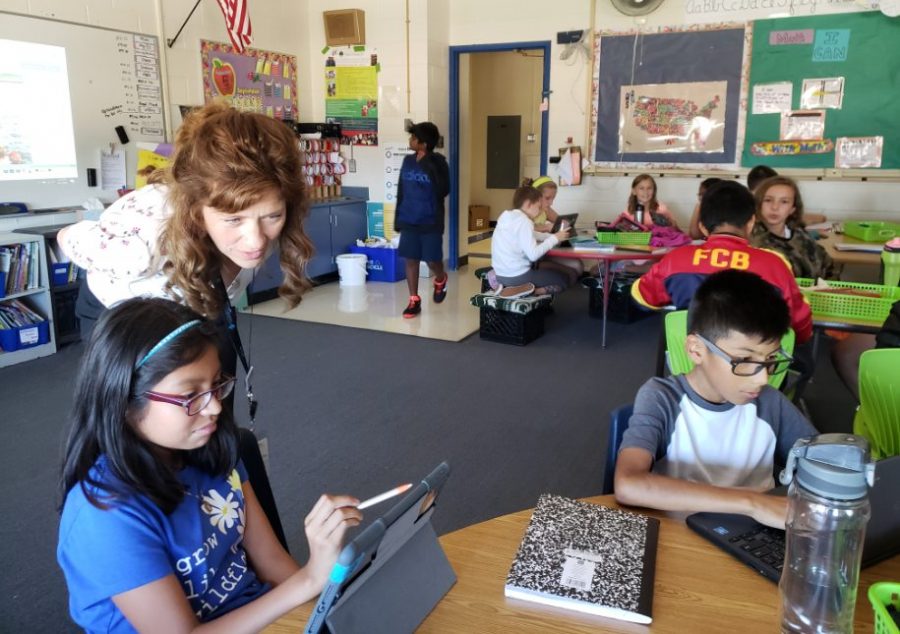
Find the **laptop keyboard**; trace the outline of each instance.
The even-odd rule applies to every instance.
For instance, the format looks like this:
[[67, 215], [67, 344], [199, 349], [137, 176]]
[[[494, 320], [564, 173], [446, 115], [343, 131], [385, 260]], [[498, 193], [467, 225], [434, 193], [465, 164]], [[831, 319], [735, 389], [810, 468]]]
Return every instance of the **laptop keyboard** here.
[[783, 568], [785, 545], [785, 532], [781, 530], [765, 526], [761, 526], [745, 533], [732, 537], [728, 541], [748, 554], [777, 570], [780, 574]]

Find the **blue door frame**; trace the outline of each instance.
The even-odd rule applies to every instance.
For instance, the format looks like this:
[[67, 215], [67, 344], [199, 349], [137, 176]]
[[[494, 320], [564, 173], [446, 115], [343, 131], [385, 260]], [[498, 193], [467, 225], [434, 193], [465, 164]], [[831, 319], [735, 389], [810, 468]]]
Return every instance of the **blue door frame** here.
[[[520, 50], [542, 50], [544, 55], [542, 93], [543, 97], [549, 98], [550, 90], [550, 41], [533, 41], [496, 44], [486, 44], [455, 46], [450, 46], [450, 78], [449, 131], [450, 175], [451, 179], [449, 225], [451, 229], [449, 236], [449, 269], [454, 270], [458, 269], [459, 251], [459, 154], [459, 70], [460, 56], [469, 53], [498, 52]], [[540, 158], [541, 174], [546, 173], [548, 153], [548, 132], [549, 110], [541, 112], [541, 141]]]

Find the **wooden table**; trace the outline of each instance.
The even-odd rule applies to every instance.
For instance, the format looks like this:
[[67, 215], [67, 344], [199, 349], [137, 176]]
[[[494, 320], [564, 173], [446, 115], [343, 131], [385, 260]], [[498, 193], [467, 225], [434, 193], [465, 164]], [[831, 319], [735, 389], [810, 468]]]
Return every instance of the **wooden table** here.
[[[505, 598], [503, 593], [506, 576], [532, 513], [529, 509], [476, 524], [441, 537], [440, 541], [458, 578], [457, 583], [429, 615], [418, 631], [425, 633], [547, 633], [648, 632], [645, 626]], [[777, 632], [779, 627], [779, 595], [777, 586], [691, 531], [682, 520], [660, 512], [646, 511], [661, 520], [653, 609], [652, 632]], [[866, 595], [868, 587], [876, 581], [900, 579], [900, 555], [862, 571], [855, 615], [856, 632], [868, 632], [873, 630], [873, 613]], [[263, 631], [269, 634], [295, 634], [301, 631], [314, 604], [310, 602], [294, 610]], [[585, 501], [617, 507], [612, 495], [589, 498]]]
[[828, 254], [836, 264], [844, 265], [844, 264], [867, 265], [879, 266], [881, 262], [881, 253], [858, 251], [846, 251], [838, 250], [836, 244], [853, 244], [857, 245], [866, 244], [874, 244], [864, 242], [842, 234], [836, 234], [832, 232], [825, 237], [819, 240], [818, 243], [823, 246]]
[[605, 350], [606, 344], [606, 333], [608, 302], [614, 274], [610, 269], [610, 262], [626, 260], [631, 261], [655, 261], [661, 259], [671, 249], [661, 248], [652, 253], [640, 251], [633, 251], [617, 248], [613, 251], [602, 251], [580, 250], [569, 247], [558, 247], [550, 250], [547, 255], [553, 257], [586, 260], [597, 260], [599, 265], [603, 295], [602, 312], [602, 328], [601, 345]]

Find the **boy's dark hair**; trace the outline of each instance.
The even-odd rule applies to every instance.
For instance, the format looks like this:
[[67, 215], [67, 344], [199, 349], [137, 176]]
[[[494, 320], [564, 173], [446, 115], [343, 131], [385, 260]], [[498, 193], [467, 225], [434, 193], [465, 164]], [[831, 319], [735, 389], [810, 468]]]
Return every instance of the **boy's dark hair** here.
[[[76, 383], [71, 427], [67, 441], [60, 486], [63, 501], [73, 486], [81, 486], [89, 502], [103, 509], [118, 498], [138, 494], [146, 496], [168, 515], [184, 498], [184, 490], [174, 469], [160, 459], [147, 442], [138, 436], [133, 425], [142, 418], [149, 403], [144, 394], [171, 372], [200, 358], [210, 347], [217, 348], [220, 338], [217, 326], [183, 305], [161, 298], [133, 298], [120, 303], [100, 316], [82, 361]], [[237, 463], [238, 432], [229, 407], [223, 407], [216, 420], [217, 429], [204, 447], [181, 453], [184, 463], [216, 475], [227, 475]], [[178, 327], [196, 319], [202, 322], [184, 330], [138, 366], [150, 350]], [[106, 477], [98, 479], [90, 472], [100, 455], [106, 456]]]
[[433, 152], [439, 141], [440, 135], [439, 131], [436, 125], [427, 121], [408, 125], [406, 131], [417, 138], [421, 142], [425, 143], [428, 152]]
[[748, 172], [747, 179], [747, 187], [752, 193], [756, 188], [763, 180], [777, 175], [777, 172], [771, 167], [764, 165], [759, 165], [754, 167]]
[[701, 200], [700, 211], [700, 221], [709, 233], [714, 233], [717, 228], [723, 225], [742, 228], [754, 217], [756, 207], [754, 198], [747, 188], [738, 182], [722, 180], [714, 184], [706, 190]]
[[513, 209], [521, 209], [523, 204], [527, 201], [532, 202], [538, 202], [541, 198], [541, 191], [529, 185], [525, 186], [521, 186], [515, 190], [513, 198]]
[[730, 269], [709, 275], [699, 287], [693, 297], [688, 310], [688, 333], [701, 335], [714, 343], [733, 332], [742, 334], [748, 337], [756, 337], [765, 342], [780, 340], [790, 327], [789, 308], [778, 289], [754, 273]]
[[705, 192], [712, 186], [717, 183], [722, 181], [722, 179], [715, 177], [710, 177], [705, 179], [700, 183], [699, 188]]

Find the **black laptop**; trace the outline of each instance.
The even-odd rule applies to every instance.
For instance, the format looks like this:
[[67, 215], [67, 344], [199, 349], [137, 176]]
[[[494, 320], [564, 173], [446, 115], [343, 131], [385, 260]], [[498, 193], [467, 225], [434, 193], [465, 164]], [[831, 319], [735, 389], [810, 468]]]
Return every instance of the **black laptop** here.
[[[776, 583], [780, 580], [784, 559], [785, 531], [765, 526], [744, 515], [716, 513], [695, 513], [686, 518], [687, 525], [696, 532], [741, 561]], [[876, 462], [874, 486], [868, 491], [872, 515], [867, 525], [862, 558], [862, 567], [867, 567], [900, 552], [900, 496], [897, 492], [897, 484], [900, 480], [900, 455]], [[787, 487], [780, 487], [772, 492], [785, 496]]]

